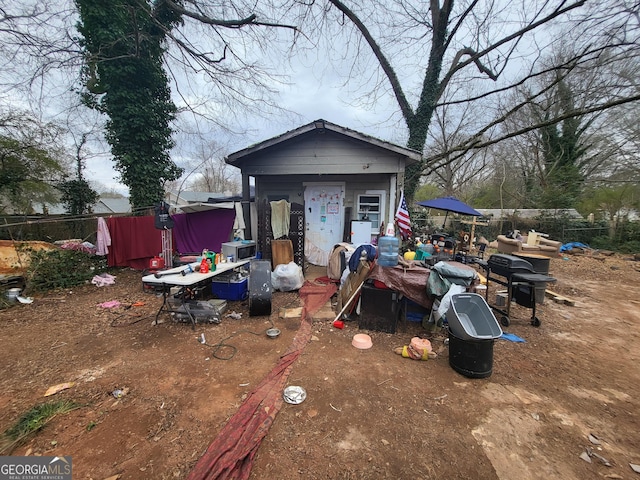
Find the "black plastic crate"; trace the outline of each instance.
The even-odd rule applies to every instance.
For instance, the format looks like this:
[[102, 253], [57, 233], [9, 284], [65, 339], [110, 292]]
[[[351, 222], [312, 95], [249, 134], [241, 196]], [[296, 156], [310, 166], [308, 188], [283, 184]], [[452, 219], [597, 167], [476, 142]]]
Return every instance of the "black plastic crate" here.
[[395, 290], [377, 288], [370, 284], [365, 283], [361, 289], [360, 312], [358, 324], [359, 329], [363, 329], [375, 331], [380, 331], [388, 333], [395, 333], [396, 331], [400, 311], [398, 299], [399, 295]]

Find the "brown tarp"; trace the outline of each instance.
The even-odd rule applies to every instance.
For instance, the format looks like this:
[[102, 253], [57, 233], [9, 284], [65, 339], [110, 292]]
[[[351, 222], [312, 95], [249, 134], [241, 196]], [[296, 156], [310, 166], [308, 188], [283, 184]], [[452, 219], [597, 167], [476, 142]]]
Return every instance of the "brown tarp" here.
[[431, 270], [428, 268], [414, 264], [409, 267], [399, 265], [392, 267], [382, 267], [376, 264], [367, 278], [377, 280], [383, 283], [389, 288], [401, 293], [406, 297], [422, 306], [426, 308], [431, 308], [433, 301], [427, 294], [426, 284]]
[[262, 440], [266, 435], [283, 403], [282, 393], [294, 363], [310, 339], [312, 322], [311, 316], [336, 292], [335, 284], [323, 285], [311, 284], [307, 281], [299, 291], [303, 304], [301, 324], [290, 347], [272, 370], [249, 395], [234, 415], [218, 434], [188, 476], [188, 480], [236, 479], [240, 480], [249, 478], [253, 461]]

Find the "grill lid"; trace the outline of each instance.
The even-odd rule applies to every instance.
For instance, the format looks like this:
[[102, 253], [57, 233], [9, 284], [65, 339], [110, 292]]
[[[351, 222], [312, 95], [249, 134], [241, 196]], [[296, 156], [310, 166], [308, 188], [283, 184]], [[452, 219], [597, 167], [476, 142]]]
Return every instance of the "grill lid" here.
[[489, 258], [487, 263], [490, 269], [497, 272], [505, 272], [509, 273], [522, 272], [529, 272], [533, 273], [534, 271], [532, 264], [524, 259], [512, 255], [502, 254], [492, 254]]

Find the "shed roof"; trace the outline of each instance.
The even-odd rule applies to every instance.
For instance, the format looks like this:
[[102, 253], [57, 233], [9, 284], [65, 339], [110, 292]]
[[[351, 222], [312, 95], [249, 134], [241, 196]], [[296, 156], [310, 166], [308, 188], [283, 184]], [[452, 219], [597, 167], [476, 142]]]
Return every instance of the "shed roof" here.
[[321, 133], [328, 131], [370, 144], [377, 147], [405, 156], [408, 164], [418, 163], [422, 156], [421, 152], [394, 144], [336, 124], [327, 121], [323, 119], [319, 119], [310, 123], [284, 133], [235, 152], [229, 155], [225, 159], [226, 163], [237, 166], [239, 161], [254, 154], [262, 152], [266, 149], [283, 143], [311, 132], [316, 132]]

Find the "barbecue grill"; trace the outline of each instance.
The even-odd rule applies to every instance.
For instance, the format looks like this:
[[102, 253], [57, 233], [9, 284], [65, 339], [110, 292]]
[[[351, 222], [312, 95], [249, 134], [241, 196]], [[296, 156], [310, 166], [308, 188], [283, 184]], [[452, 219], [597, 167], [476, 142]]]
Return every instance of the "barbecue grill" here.
[[509, 326], [510, 322], [509, 318], [512, 299], [519, 305], [532, 309], [531, 324], [536, 327], [540, 326], [540, 321], [536, 315], [536, 304], [543, 304], [547, 284], [556, 282], [555, 278], [535, 271], [531, 263], [524, 259], [516, 256], [503, 254], [492, 254], [486, 262], [478, 262], [487, 271], [487, 289], [485, 295], [488, 303], [489, 284], [490, 280], [507, 287], [507, 298], [506, 309], [502, 310], [493, 304], [491, 308], [503, 315], [500, 320], [503, 326]]

